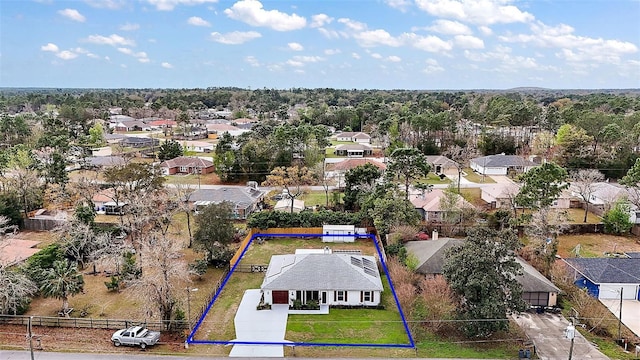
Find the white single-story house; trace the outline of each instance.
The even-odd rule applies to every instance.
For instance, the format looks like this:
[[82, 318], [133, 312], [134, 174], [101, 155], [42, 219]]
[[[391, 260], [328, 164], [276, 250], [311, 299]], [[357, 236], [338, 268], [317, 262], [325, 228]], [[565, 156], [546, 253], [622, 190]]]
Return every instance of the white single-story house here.
[[640, 300], [640, 253], [629, 253], [622, 257], [592, 258], [567, 258], [562, 260], [574, 271], [574, 284], [582, 288], [586, 289], [589, 294], [599, 299], [616, 299], [631, 300]]
[[196, 152], [205, 153], [211, 152], [215, 150], [215, 144], [209, 142], [201, 141], [183, 141], [182, 145], [185, 151], [192, 151]]
[[383, 287], [376, 259], [372, 256], [367, 256], [359, 254], [333, 253], [328, 248], [319, 253], [300, 253], [285, 255], [276, 255], [272, 256], [261, 287], [264, 304], [287, 304], [292, 306], [296, 300], [303, 304], [315, 302], [319, 305], [338, 306], [376, 306], [380, 303]]
[[282, 199], [277, 202], [274, 207], [274, 211], [288, 212], [292, 212], [292, 199], [293, 201], [293, 212], [298, 213], [305, 209], [304, 201], [296, 199], [286, 198], [287, 199]]
[[341, 144], [336, 146], [335, 150], [335, 154], [339, 156], [356, 157], [361, 157], [370, 156], [373, 154], [373, 150], [370, 146], [363, 144]]
[[536, 164], [520, 156], [514, 155], [509, 155], [499, 154], [497, 155], [492, 155], [471, 159], [470, 164], [471, 169], [482, 175], [513, 175], [523, 173], [536, 166]]
[[347, 141], [365, 144], [370, 144], [371, 140], [371, 136], [363, 132], [342, 132], [336, 135], [336, 139], [339, 141]]
[[[594, 191], [590, 194], [589, 202], [590, 206], [590, 210], [594, 211], [598, 216], [609, 210], [614, 206], [616, 202], [630, 198], [629, 191], [621, 185], [605, 182], [598, 182], [593, 184]], [[640, 224], [640, 210], [633, 204], [628, 201], [629, 209], [629, 218], [632, 223], [636, 224]], [[575, 188], [570, 187], [569, 189], [573, 195], [578, 196], [578, 194]]]
[[[460, 239], [445, 238], [441, 238], [436, 240], [414, 241], [410, 241], [405, 244], [408, 253], [414, 255], [418, 260], [418, 265], [416, 272], [429, 276], [441, 276], [443, 267], [446, 260], [446, 253], [450, 248], [464, 244], [464, 240]], [[540, 273], [523, 259], [519, 257], [515, 257], [516, 261], [522, 266], [523, 271], [522, 275], [516, 276], [517, 281], [521, 284], [523, 292], [522, 297], [530, 306], [552, 307], [557, 305], [557, 297], [560, 290], [549, 280]]]

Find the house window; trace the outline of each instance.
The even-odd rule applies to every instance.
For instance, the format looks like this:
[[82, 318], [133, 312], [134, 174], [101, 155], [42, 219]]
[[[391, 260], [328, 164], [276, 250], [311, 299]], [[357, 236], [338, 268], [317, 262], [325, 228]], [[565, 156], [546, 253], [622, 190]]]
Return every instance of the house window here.
[[373, 300], [372, 292], [370, 291], [362, 291], [361, 294], [361, 302], [372, 302]]
[[184, 173], [188, 172], [188, 168], [185, 166], [180, 166], [180, 172]]
[[345, 291], [335, 291], [334, 296], [334, 300], [337, 301], [347, 301], [347, 292]]

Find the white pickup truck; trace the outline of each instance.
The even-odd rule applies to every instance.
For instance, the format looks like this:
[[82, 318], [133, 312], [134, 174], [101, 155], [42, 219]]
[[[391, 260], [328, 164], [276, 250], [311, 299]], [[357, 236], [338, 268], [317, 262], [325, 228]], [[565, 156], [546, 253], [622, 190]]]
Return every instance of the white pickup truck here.
[[155, 345], [160, 340], [160, 332], [155, 331], [151, 331], [145, 328], [138, 326], [134, 326], [126, 329], [122, 329], [117, 331], [112, 335], [111, 340], [116, 347], [122, 345], [139, 346], [143, 349], [149, 346]]

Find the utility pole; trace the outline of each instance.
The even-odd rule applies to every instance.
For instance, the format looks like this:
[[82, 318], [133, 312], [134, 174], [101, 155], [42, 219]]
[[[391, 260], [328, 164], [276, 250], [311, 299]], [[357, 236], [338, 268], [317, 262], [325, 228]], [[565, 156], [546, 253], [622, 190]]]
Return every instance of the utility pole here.
[[32, 322], [33, 316], [30, 316], [28, 320], [28, 336], [29, 344], [30, 356], [31, 360], [34, 360], [34, 356], [32, 340], [33, 339], [32, 330]]
[[625, 289], [621, 287], [620, 292], [619, 314], [618, 331], [618, 340], [621, 340], [621, 333], [622, 313], [623, 295], [623, 289]]

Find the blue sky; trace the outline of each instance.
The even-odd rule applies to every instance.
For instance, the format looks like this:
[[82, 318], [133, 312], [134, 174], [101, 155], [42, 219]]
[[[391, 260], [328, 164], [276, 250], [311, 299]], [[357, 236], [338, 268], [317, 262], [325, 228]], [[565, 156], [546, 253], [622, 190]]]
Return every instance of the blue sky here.
[[314, 0], [297, 1], [219, 0], [0, 0], [0, 87], [184, 88], [234, 86], [245, 88], [290, 88], [461, 89], [505, 89], [524, 86], [552, 88], [640, 88], [640, 0]]

